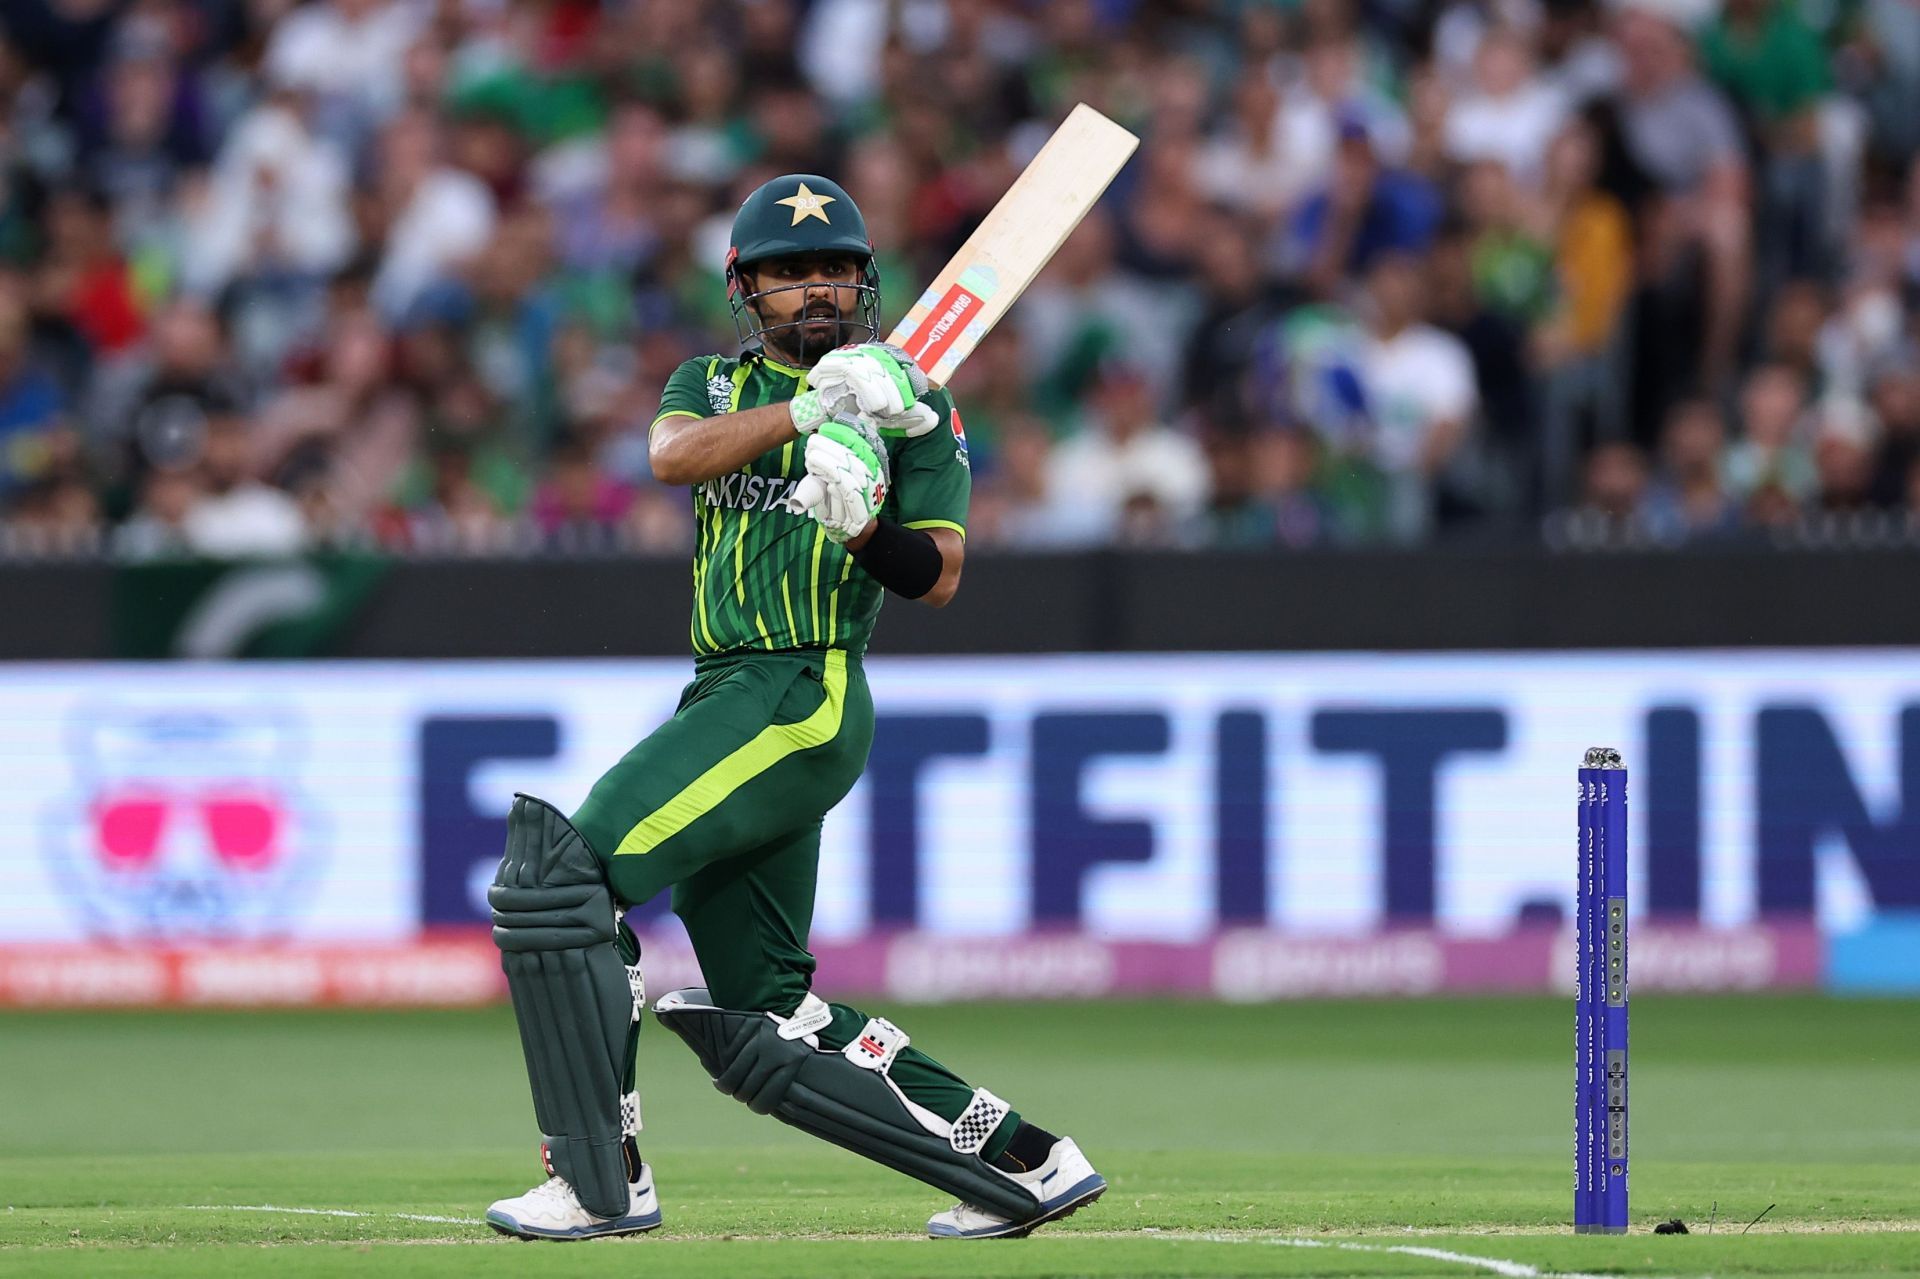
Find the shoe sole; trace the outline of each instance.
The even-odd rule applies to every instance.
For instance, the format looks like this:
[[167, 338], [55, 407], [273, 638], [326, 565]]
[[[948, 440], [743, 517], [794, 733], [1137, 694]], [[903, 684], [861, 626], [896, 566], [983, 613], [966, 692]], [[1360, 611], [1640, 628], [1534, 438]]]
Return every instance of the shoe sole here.
[[1099, 1199], [1109, 1187], [1103, 1178], [1096, 1174], [1077, 1185], [1063, 1196], [1064, 1201], [1035, 1218], [1024, 1222], [1010, 1223], [994, 1230], [969, 1233], [936, 1234], [930, 1228], [929, 1237], [972, 1240], [979, 1239], [1012, 1239], [1023, 1238], [1039, 1227], [1062, 1220]]
[[601, 1226], [577, 1228], [566, 1232], [544, 1232], [523, 1226], [503, 1214], [497, 1217], [490, 1211], [486, 1218], [487, 1224], [500, 1234], [529, 1241], [550, 1241], [559, 1242], [613, 1237], [648, 1232], [662, 1225], [663, 1218], [658, 1212], [648, 1217], [624, 1219]]

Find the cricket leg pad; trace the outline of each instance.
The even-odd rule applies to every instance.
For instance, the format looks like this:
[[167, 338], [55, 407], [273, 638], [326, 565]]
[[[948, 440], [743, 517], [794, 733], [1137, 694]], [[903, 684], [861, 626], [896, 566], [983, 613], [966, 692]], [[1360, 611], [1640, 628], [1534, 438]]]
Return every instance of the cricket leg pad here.
[[488, 899], [521, 1038], [548, 1171], [569, 1183], [585, 1210], [601, 1218], [622, 1218], [630, 1209], [630, 1184], [637, 1175], [637, 1148], [629, 1138], [639, 1130], [638, 1100], [632, 1082], [642, 996], [634, 938], [616, 918], [614, 901], [601, 866], [585, 839], [558, 810], [531, 796], [517, 795], [509, 818], [507, 848]]
[[866, 1031], [842, 1052], [822, 1047], [814, 1032], [827, 1026], [831, 1015], [826, 1004], [811, 994], [790, 1019], [772, 1013], [728, 1010], [713, 1005], [705, 988], [689, 988], [668, 993], [655, 1004], [656, 1017], [690, 1046], [719, 1089], [764, 1114], [1015, 1221], [1033, 1220], [1045, 1211], [1035, 1190], [980, 1158], [978, 1151], [1009, 1107], [981, 1092], [961, 1124], [951, 1124], [911, 1102], [887, 1076], [887, 1068], [907, 1040], [905, 1034], [880, 1018], [869, 1022]]

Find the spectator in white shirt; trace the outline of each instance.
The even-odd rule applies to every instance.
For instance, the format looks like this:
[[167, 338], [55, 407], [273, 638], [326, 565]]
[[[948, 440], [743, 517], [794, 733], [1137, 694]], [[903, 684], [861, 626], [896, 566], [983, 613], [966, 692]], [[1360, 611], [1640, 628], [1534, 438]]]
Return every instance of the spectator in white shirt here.
[[184, 284], [194, 293], [217, 294], [237, 278], [259, 273], [327, 277], [348, 259], [356, 240], [349, 203], [350, 185], [346, 158], [334, 145], [314, 136], [289, 97], [278, 94], [240, 119], [221, 149], [208, 186], [205, 206], [194, 219], [183, 262]]
[[385, 227], [385, 248], [371, 292], [378, 311], [390, 322], [401, 322], [427, 287], [457, 271], [490, 241], [496, 220], [495, 201], [486, 186], [473, 176], [440, 162], [441, 138], [438, 123], [425, 113], [408, 111], [395, 118], [382, 133], [372, 202], [374, 218]]
[[1367, 277], [1364, 315], [1367, 333], [1361, 349], [1359, 371], [1370, 428], [1373, 456], [1389, 480], [1388, 527], [1397, 539], [1415, 541], [1431, 529], [1434, 484], [1460, 462], [1478, 409], [1479, 393], [1472, 357], [1460, 339], [1424, 321], [1424, 285], [1417, 259], [1393, 251], [1377, 257]]
[[420, 6], [407, 0], [316, 0], [289, 13], [274, 27], [266, 52], [266, 71], [272, 84], [313, 96], [321, 132], [351, 147], [399, 108], [404, 98], [404, 64], [406, 53], [425, 23]]
[[1208, 493], [1208, 470], [1204, 454], [1194, 440], [1159, 421], [1151, 384], [1141, 369], [1127, 363], [1110, 363], [1101, 370], [1090, 397], [1091, 422], [1053, 451], [1047, 491], [1056, 500], [1069, 500], [1101, 514], [1104, 527], [1124, 531], [1130, 541], [1155, 541], [1155, 529], [1167, 535], [1197, 514]]
[[1300, 186], [1318, 188], [1330, 177], [1343, 125], [1357, 122], [1365, 131], [1378, 157], [1388, 165], [1399, 165], [1406, 157], [1409, 141], [1408, 123], [1398, 105], [1370, 84], [1363, 75], [1361, 47], [1352, 36], [1322, 36], [1306, 49], [1302, 62], [1303, 75], [1286, 89], [1280, 112], [1280, 149], [1298, 169]]
[[1546, 149], [1566, 119], [1567, 107], [1560, 93], [1538, 75], [1529, 49], [1522, 35], [1506, 27], [1487, 31], [1475, 55], [1472, 85], [1449, 108], [1445, 129], [1448, 158], [1463, 164], [1487, 160], [1500, 162], [1524, 186], [1536, 185]]
[[216, 558], [282, 557], [299, 553], [307, 543], [306, 519], [289, 493], [261, 482], [254, 473], [252, 434], [244, 417], [222, 413], [207, 418], [199, 468], [205, 487], [184, 517], [181, 530], [188, 550]]
[[1252, 63], [1243, 68], [1234, 86], [1230, 114], [1224, 127], [1201, 147], [1194, 170], [1203, 193], [1214, 203], [1255, 216], [1270, 218], [1286, 214], [1306, 191], [1308, 174], [1288, 151], [1280, 124], [1280, 93], [1266, 67]]
[[1052, 464], [1051, 444], [1044, 425], [1028, 417], [1009, 422], [999, 441], [999, 462], [993, 481], [975, 495], [985, 541], [1024, 550], [1040, 551], [1086, 548], [1112, 539], [1116, 512], [1088, 504], [1075, 492], [1057, 490], [1059, 472]]

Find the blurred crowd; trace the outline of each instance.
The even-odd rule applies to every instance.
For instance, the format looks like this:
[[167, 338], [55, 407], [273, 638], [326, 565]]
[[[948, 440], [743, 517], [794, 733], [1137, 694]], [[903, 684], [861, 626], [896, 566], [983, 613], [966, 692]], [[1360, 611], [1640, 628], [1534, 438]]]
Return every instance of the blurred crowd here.
[[1312, 547], [1482, 539], [1668, 543], [1776, 537], [1800, 528], [1920, 528], [1920, 1], [1885, 0], [5, 0], [0, 18], [0, 549], [273, 555], [333, 543], [422, 552], [543, 546], [675, 550], [690, 544], [690, 498], [650, 478], [644, 437], [666, 375], [686, 356], [734, 349], [721, 275], [731, 214], [749, 189], [783, 171], [834, 175], [860, 202], [876, 242], [890, 324], [1076, 101], [1087, 101], [1141, 134], [1143, 146], [1104, 201], [956, 381], [975, 468], [974, 544], [1008, 546]]

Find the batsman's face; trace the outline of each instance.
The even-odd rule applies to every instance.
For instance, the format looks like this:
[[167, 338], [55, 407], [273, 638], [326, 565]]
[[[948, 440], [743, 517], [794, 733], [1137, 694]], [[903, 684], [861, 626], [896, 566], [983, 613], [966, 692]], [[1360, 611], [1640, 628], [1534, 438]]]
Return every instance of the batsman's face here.
[[771, 259], [755, 266], [753, 288], [763, 293], [757, 304], [768, 341], [778, 347], [780, 353], [802, 367], [810, 367], [828, 352], [845, 343], [845, 324], [860, 317], [858, 287], [862, 278], [862, 262], [849, 254], [820, 254]]

